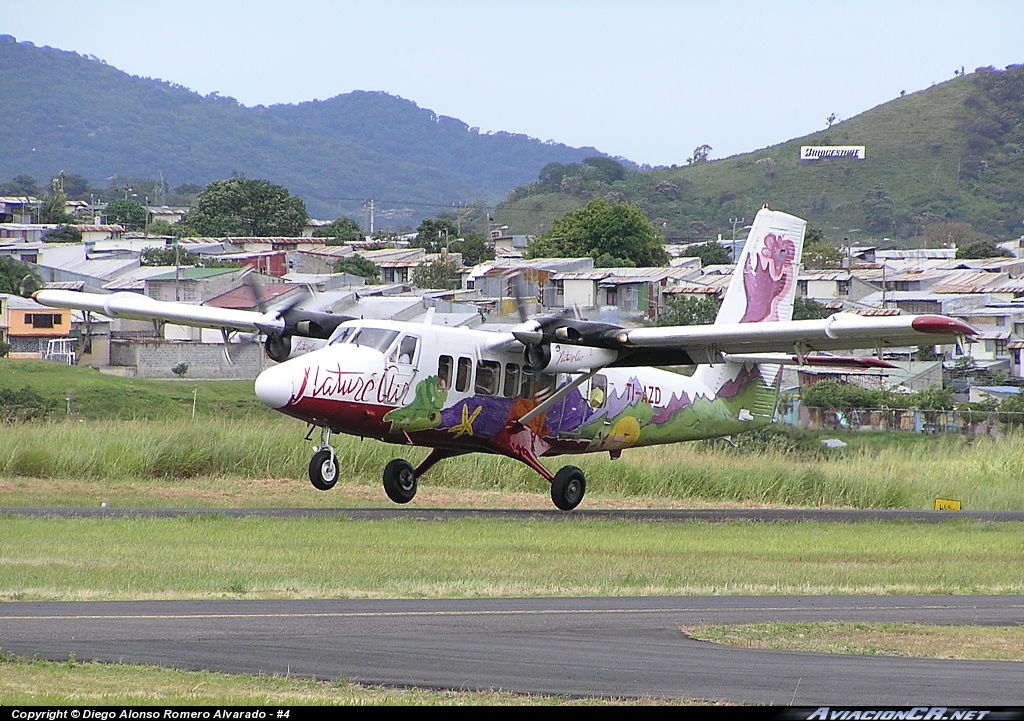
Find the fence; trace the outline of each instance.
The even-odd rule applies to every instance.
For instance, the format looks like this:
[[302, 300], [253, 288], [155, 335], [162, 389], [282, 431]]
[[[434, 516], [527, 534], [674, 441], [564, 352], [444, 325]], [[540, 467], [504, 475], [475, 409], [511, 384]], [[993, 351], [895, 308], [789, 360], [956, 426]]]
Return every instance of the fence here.
[[[795, 416], [795, 425], [807, 428], [831, 430], [896, 431], [923, 433], [955, 433], [965, 435], [1000, 435], [1011, 429], [1024, 427], [1024, 413], [991, 411], [959, 410], [869, 409], [829, 409], [809, 408], [801, 406]], [[788, 414], [785, 420], [793, 425], [794, 415]]]

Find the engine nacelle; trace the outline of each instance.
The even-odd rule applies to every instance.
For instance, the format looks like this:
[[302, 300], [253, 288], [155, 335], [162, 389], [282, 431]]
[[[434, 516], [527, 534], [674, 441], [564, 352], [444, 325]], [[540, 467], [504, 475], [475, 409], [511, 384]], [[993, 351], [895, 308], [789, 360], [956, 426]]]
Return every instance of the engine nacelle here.
[[268, 357], [279, 363], [287, 360], [321, 348], [327, 345], [327, 340], [300, 336], [271, 334], [267, 338], [264, 345]]
[[548, 356], [546, 364], [540, 369], [533, 363], [534, 370], [549, 374], [560, 373], [576, 373], [610, 364], [618, 358], [619, 353], [615, 350], [567, 344], [554, 343], [549, 346], [550, 353], [542, 354]]

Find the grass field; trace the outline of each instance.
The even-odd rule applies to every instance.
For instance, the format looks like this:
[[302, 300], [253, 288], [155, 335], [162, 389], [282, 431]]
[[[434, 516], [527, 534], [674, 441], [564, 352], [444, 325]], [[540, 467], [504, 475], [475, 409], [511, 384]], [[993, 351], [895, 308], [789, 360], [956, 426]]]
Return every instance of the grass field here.
[[[205, 417], [197, 419], [28, 423], [0, 427], [0, 505], [24, 505], [213, 506], [341, 507], [388, 503], [381, 488], [381, 470], [392, 457], [406, 457], [415, 464], [427, 451], [344, 436], [334, 436], [346, 491], [316, 492], [305, 478], [313, 443], [303, 440], [306, 425], [284, 417], [249, 416], [244, 421]], [[676, 506], [725, 505], [930, 509], [936, 497], [960, 500], [966, 510], [1024, 509], [1024, 435], [980, 440], [877, 433], [841, 433], [849, 447], [832, 451], [822, 448], [819, 435], [779, 430], [744, 440], [739, 450], [722, 443], [693, 443], [627, 450], [618, 462], [600, 454], [546, 460], [549, 469], [576, 463], [588, 474], [587, 508], [628, 504]], [[491, 493], [494, 506], [517, 504], [515, 498], [500, 494], [519, 494], [527, 505], [549, 504], [547, 482], [523, 464], [504, 458], [479, 454], [443, 461], [422, 479], [415, 504], [425, 504], [433, 492], [448, 491], [443, 497], [459, 506], [459, 490], [478, 498]]]
[[819, 623], [780, 623], [731, 626], [698, 626], [683, 629], [687, 635], [697, 639], [739, 647], [808, 652], [867, 655], [887, 655], [925, 658], [1024, 662], [1024, 627], [990, 627], [968, 626], [953, 627], [906, 623], [823, 622]]
[[[0, 657], [0, 698], [5, 706], [33, 705], [38, 706], [91, 705], [116, 706], [321, 706], [426, 706], [614, 705], [617, 701], [605, 699], [570, 699], [565, 697], [533, 696], [499, 692], [473, 692], [360, 686], [341, 679], [330, 681], [269, 676], [232, 675], [203, 671], [197, 672], [134, 665], [43, 661]], [[656, 699], [642, 699], [643, 705], [667, 703]]]
[[288, 598], [451, 598], [554, 596], [834, 594], [1024, 594], [1024, 524], [953, 521], [940, 524], [878, 523], [686, 523], [656, 524], [584, 520], [544, 521], [349, 521], [342, 518], [273, 519], [206, 516], [183, 519], [58, 519], [9, 516], [0, 525], [0, 600], [263, 599]]

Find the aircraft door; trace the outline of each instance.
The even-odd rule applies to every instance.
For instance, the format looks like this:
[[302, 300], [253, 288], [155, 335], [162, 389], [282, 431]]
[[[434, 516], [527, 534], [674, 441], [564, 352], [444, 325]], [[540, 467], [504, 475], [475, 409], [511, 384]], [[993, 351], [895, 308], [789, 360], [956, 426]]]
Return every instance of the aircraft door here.
[[421, 345], [419, 337], [412, 335], [403, 335], [396, 343], [387, 357], [387, 397], [400, 405], [412, 397], [409, 391], [415, 381]]

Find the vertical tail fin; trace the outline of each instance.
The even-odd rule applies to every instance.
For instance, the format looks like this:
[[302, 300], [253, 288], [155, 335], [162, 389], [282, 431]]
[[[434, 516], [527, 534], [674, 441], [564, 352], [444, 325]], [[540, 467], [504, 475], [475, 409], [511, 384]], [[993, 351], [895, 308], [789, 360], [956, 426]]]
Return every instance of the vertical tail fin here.
[[766, 207], [757, 214], [740, 257], [716, 319], [716, 324], [785, 321], [791, 320], [796, 289], [797, 274], [801, 258], [806, 222], [800, 218], [778, 211], [770, 211]]
[[[792, 317], [806, 224], [804, 220], [766, 207], [757, 214], [716, 318], [716, 324], [752, 323], [790, 321]], [[781, 381], [781, 365], [759, 364], [755, 375], [745, 377], [761, 379], [749, 408], [740, 409], [739, 419], [743, 421], [757, 420], [759, 424], [771, 422]], [[721, 363], [709, 366], [699, 366], [694, 375], [717, 395], [726, 387], [745, 373], [743, 366], [736, 363]]]

